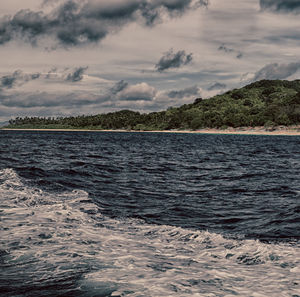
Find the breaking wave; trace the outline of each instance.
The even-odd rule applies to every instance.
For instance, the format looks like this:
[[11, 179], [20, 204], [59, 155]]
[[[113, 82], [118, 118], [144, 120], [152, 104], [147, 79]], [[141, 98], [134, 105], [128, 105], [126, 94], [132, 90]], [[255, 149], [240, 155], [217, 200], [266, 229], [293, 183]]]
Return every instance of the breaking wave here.
[[197, 231], [165, 225], [153, 225], [137, 219], [112, 219], [102, 214], [101, 208], [93, 202], [85, 191], [77, 191], [58, 193], [51, 193], [28, 185], [11, 169], [0, 170], [0, 206], [1, 228], [0, 273], [0, 292], [6, 296], [177, 296], [299, 296], [300, 282], [300, 242], [288, 243], [265, 243], [255, 240], [236, 240], [206, 231]]

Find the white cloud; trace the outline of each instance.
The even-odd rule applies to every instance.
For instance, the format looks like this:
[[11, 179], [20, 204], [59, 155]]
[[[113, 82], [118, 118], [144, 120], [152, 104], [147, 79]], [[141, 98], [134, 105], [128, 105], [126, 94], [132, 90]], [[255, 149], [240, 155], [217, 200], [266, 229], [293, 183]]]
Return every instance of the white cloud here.
[[134, 85], [128, 86], [121, 91], [117, 94], [117, 98], [120, 100], [133, 101], [152, 101], [155, 96], [156, 92], [157, 92], [155, 88], [151, 86], [144, 82]]

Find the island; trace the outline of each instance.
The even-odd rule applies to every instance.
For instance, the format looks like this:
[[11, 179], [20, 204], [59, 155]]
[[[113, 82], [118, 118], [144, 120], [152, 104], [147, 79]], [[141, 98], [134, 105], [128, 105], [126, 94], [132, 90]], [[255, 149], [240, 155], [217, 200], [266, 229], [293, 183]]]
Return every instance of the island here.
[[96, 131], [100, 130], [135, 131], [206, 131], [211, 132], [226, 131], [231, 134], [239, 131], [247, 133], [258, 132], [263, 130], [268, 132], [277, 131], [291, 131], [300, 134], [300, 80], [289, 81], [285, 80], [261, 80], [238, 89], [234, 89], [208, 99], [196, 98], [192, 104], [185, 104], [179, 107], [170, 107], [166, 110], [162, 111], [147, 113], [141, 113], [136, 111], [124, 110], [102, 114], [65, 117], [18, 117], [9, 121], [5, 129], [18, 129], [89, 130]]

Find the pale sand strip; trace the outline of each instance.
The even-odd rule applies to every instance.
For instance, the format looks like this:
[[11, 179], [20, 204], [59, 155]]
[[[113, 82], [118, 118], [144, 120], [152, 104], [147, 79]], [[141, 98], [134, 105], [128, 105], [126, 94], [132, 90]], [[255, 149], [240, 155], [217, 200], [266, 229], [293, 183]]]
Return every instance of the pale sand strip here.
[[13, 130], [20, 131], [43, 131], [72, 132], [70, 131], [77, 132], [128, 132], [141, 133], [139, 132], [148, 133], [181, 133], [204, 134], [220, 134], [253, 135], [271, 135], [296, 136], [300, 136], [300, 127], [297, 127], [290, 129], [286, 127], [277, 129], [270, 131], [266, 130], [264, 127], [246, 128], [230, 128], [222, 130], [220, 129], [211, 129], [189, 130], [177, 130], [147, 131], [125, 130], [99, 130], [77, 129], [15, 129], [3, 128], [0, 130], [13, 131]]

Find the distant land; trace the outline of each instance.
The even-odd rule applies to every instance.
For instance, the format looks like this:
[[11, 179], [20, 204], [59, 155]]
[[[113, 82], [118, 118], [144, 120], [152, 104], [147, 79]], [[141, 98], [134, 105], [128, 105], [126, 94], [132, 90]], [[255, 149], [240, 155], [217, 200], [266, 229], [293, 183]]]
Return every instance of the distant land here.
[[208, 99], [197, 98], [193, 103], [183, 105], [179, 107], [171, 107], [164, 111], [147, 113], [125, 110], [103, 114], [85, 116], [85, 115], [80, 116], [49, 118], [39, 117], [28, 117], [11, 119], [6, 127], [10, 129], [60, 129], [93, 130], [123, 130], [146, 131], [183, 130], [218, 129], [224, 130], [236, 129], [240, 127], [265, 127], [265, 129], [270, 131], [275, 130], [279, 125], [282, 129], [285, 127], [293, 127], [295, 131], [300, 132], [300, 80], [289, 81], [283, 80], [262, 80], [250, 84], [240, 89], [234, 89]]

